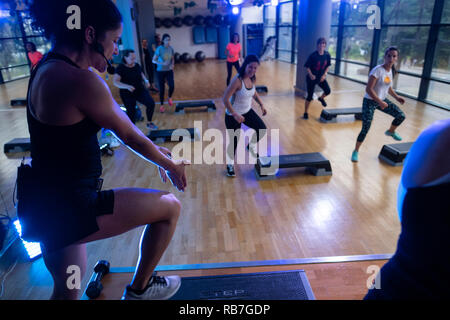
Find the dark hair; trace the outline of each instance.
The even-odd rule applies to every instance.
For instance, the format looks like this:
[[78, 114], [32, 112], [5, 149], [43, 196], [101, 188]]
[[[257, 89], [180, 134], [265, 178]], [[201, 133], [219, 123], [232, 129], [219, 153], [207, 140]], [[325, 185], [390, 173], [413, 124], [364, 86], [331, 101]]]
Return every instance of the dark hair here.
[[136, 52], [132, 49], [127, 49], [122, 52], [123, 56], [122, 54], [122, 59], [123, 63], [126, 63], [125, 57], [127, 57], [131, 54], [129, 53], [133, 53]]
[[162, 39], [161, 37], [161, 42], [163, 42], [165, 38], [171, 38], [169, 34], [163, 34]]
[[[85, 29], [90, 26], [95, 29], [97, 39], [101, 39], [107, 31], [114, 30], [118, 28], [122, 22], [122, 16], [114, 3], [110, 0], [34, 0], [30, 6], [30, 13], [32, 20], [32, 27], [37, 30], [42, 32], [46, 38], [52, 41], [53, 45], [58, 44], [66, 45], [78, 50], [83, 47]], [[67, 12], [68, 7], [76, 4], [80, 9], [81, 29], [68, 29], [67, 23], [70, 16]]]
[[[252, 55], [247, 55], [243, 63], [238, 72], [239, 78], [243, 79], [243, 78], [245, 74], [245, 70], [247, 66], [248, 65], [253, 62], [257, 62], [259, 66], [260, 62], [259, 58], [255, 55], [251, 54]], [[255, 82], [256, 80], [256, 76], [254, 76], [251, 78], [252, 82]]]
[[32, 42], [26, 42], [26, 45], [30, 45], [31, 47], [31, 51], [34, 52], [37, 50], [36, 45]]
[[324, 37], [320, 37], [317, 41], [316, 45], [318, 45], [322, 42], [323, 42], [327, 43], [326, 39]]
[[[385, 51], [384, 57], [385, 56], [391, 51], [396, 51], [398, 55], [399, 53], [399, 51], [397, 47], [394, 46], [388, 47]], [[395, 65], [392, 66], [392, 70], [393, 78], [394, 78], [398, 72], [397, 71]]]
[[240, 38], [238, 33], [233, 33], [231, 40], [232, 43], [234, 41], [234, 37], [237, 36], [238, 37], [238, 41], [236, 42], [240, 43]]

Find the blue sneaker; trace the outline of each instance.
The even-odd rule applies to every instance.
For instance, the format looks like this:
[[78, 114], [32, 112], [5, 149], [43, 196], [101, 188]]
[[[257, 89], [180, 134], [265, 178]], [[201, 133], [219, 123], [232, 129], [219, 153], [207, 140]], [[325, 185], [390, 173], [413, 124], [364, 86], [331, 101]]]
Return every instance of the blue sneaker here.
[[352, 154], [351, 161], [354, 162], [358, 162], [358, 151], [354, 150]]
[[385, 135], [393, 137], [395, 140], [400, 141], [402, 140], [401, 136], [398, 136], [400, 135], [396, 132], [392, 133], [388, 131], [387, 132], [386, 130]]

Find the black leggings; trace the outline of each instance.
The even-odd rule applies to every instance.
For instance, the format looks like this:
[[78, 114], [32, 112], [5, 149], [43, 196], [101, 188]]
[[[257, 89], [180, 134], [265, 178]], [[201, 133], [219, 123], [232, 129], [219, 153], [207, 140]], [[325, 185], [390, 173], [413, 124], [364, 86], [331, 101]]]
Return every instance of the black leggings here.
[[120, 95], [123, 102], [125, 106], [127, 114], [132, 122], [135, 123], [137, 119], [136, 118], [136, 103], [139, 102], [146, 106], [146, 111], [147, 121], [151, 123], [155, 107], [155, 103], [147, 90], [143, 89], [138, 89], [133, 92], [126, 90], [120, 90]]
[[[259, 142], [261, 138], [263, 138], [265, 134], [265, 130], [261, 136], [260, 130], [266, 129], [266, 125], [253, 109], [252, 109], [246, 113], [242, 115], [245, 119], [244, 124], [250, 128], [255, 129], [256, 133], [257, 142]], [[241, 128], [241, 124], [236, 121], [233, 116], [226, 114], [225, 117], [225, 122], [226, 128], [234, 131]], [[235, 155], [238, 143], [239, 137], [238, 135], [234, 134], [233, 146], [229, 145], [227, 147], [227, 153], [233, 160]], [[230, 148], [233, 147], [233, 149]]]
[[173, 70], [169, 70], [171, 71], [159, 71], [157, 72], [158, 76], [159, 86], [159, 92], [161, 105], [165, 104], [164, 103], [165, 89], [165, 84], [166, 78], [169, 87], [168, 98], [171, 98], [173, 94], [174, 90], [174, 75]]
[[320, 82], [320, 77], [316, 76], [316, 80], [311, 80], [309, 76], [307, 74], [306, 78], [307, 86], [307, 96], [306, 100], [310, 102], [313, 98], [314, 91], [315, 85], [317, 85], [324, 91], [325, 95], [329, 95], [331, 92], [328, 82], [325, 80], [322, 82]]
[[227, 87], [229, 84], [231, 79], [232, 73], [232, 67], [234, 66], [237, 72], [239, 72], [239, 67], [240, 69], [239, 62], [240, 61], [230, 62], [227, 61]]

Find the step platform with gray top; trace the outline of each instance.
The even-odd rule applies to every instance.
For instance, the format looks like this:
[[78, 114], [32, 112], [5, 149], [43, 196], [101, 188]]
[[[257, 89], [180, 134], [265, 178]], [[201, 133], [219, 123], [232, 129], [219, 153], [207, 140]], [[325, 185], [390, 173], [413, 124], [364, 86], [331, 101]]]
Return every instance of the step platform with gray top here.
[[27, 152], [31, 150], [31, 145], [30, 138], [16, 138], [4, 144], [4, 153], [12, 153]]
[[13, 99], [10, 101], [10, 105], [13, 106], [26, 106], [27, 104], [27, 100], [24, 98], [19, 98], [17, 99]]
[[176, 104], [175, 112], [178, 113], [183, 113], [185, 109], [201, 107], [207, 107], [208, 112], [209, 111], [216, 111], [216, 107], [214, 101], [210, 100], [201, 100], [197, 101], [194, 101], [180, 102]]
[[317, 153], [311, 153], [297, 154], [263, 157], [259, 157], [255, 165], [255, 173], [258, 179], [269, 179], [275, 177], [278, 170], [276, 169], [306, 167], [307, 171], [316, 176], [327, 176], [332, 175], [332, 168], [329, 160], [324, 157], [321, 153], [315, 152]]
[[[156, 143], [161, 143], [169, 141], [177, 141], [179, 142], [183, 140], [183, 137], [188, 136], [192, 140], [199, 140], [200, 136], [197, 128], [187, 128], [185, 129], [171, 129], [157, 130], [153, 130], [149, 132], [148, 137], [149, 138]], [[175, 135], [174, 134], [175, 130], [179, 130]], [[174, 136], [175, 140], [172, 140], [172, 136]]]
[[360, 120], [362, 120], [362, 107], [359, 107], [355, 108], [341, 108], [327, 109], [323, 109], [319, 119], [323, 122], [328, 122], [334, 120], [335, 120], [338, 115], [354, 115], [355, 119]]
[[405, 143], [400, 143], [384, 145], [381, 150], [379, 155], [379, 159], [393, 166], [402, 166], [407, 155], [410, 149], [414, 142], [407, 142]]

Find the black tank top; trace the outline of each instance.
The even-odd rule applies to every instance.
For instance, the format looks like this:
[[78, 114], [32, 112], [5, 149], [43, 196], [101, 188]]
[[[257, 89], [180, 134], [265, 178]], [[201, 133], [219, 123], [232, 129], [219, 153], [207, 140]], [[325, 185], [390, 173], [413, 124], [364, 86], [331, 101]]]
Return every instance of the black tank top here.
[[402, 207], [402, 229], [395, 254], [381, 270], [381, 290], [372, 294], [380, 293], [385, 298], [408, 299], [421, 299], [450, 298], [450, 278], [448, 274], [450, 267], [450, 182], [439, 185], [413, 188], [407, 190]]
[[30, 92], [35, 75], [42, 65], [51, 60], [61, 60], [75, 67], [80, 68], [67, 57], [50, 51], [40, 62], [31, 75], [28, 88], [27, 101], [28, 101], [27, 114], [28, 127], [30, 135], [32, 166], [34, 172], [50, 178], [53, 177], [60, 179], [68, 179], [72, 180], [98, 178], [102, 174], [101, 153], [97, 137], [97, 133], [101, 128], [87, 117], [75, 124], [66, 126], [61, 126], [45, 124], [37, 120], [30, 111], [34, 109], [31, 103], [31, 97]]

